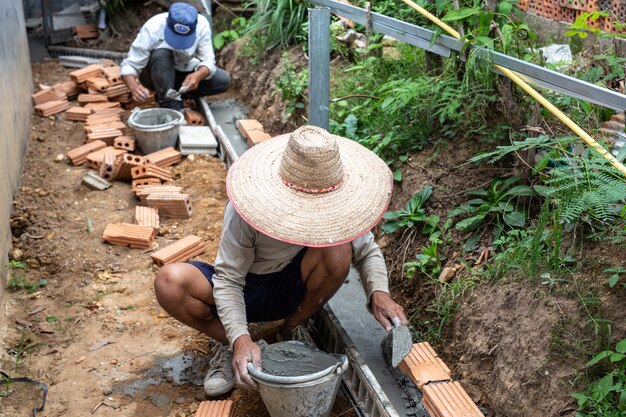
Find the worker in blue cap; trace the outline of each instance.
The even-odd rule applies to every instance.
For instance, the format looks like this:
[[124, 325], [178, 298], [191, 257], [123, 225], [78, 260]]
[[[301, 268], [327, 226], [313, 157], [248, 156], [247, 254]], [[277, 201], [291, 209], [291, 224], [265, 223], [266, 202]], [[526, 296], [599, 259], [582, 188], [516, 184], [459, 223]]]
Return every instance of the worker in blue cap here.
[[127, 58], [121, 63], [121, 75], [134, 100], [140, 103], [149, 98], [149, 89], [156, 92], [156, 100], [161, 107], [183, 110], [183, 98], [194, 98], [217, 94], [226, 91], [230, 84], [230, 75], [224, 70], [217, 68], [214, 54], [210, 24], [204, 16], [198, 14], [197, 9], [190, 4], [178, 2], [171, 5], [168, 13], [161, 13], [149, 19], [140, 30], [130, 49]]

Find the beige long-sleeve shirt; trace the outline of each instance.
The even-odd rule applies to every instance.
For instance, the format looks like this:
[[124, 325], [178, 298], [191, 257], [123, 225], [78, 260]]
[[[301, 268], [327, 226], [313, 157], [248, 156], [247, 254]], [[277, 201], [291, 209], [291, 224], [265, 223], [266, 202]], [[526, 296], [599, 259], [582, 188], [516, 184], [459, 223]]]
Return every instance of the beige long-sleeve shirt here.
[[[274, 239], [249, 226], [239, 215], [229, 201], [225, 209], [223, 231], [215, 263], [214, 288], [214, 297], [219, 316], [225, 328], [227, 337], [231, 346], [238, 337], [249, 334], [243, 292], [247, 273], [266, 274], [279, 271], [285, 268], [303, 247]], [[374, 291], [388, 292], [388, 282], [387, 271], [382, 252], [374, 240], [373, 233], [369, 232], [363, 236], [351, 242], [353, 251], [352, 262], [359, 273], [363, 283], [364, 290], [368, 301]]]

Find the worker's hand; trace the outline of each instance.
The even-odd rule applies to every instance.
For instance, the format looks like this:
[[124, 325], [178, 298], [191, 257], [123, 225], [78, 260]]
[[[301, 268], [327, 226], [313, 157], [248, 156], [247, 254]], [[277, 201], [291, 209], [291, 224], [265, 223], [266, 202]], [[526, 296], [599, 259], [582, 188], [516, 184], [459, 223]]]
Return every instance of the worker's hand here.
[[139, 82], [137, 82], [130, 90], [132, 97], [135, 102], [141, 103], [145, 101], [149, 98], [150, 94], [150, 91]]
[[403, 308], [394, 301], [388, 293], [381, 291], [373, 291], [371, 298], [371, 305], [372, 311], [375, 317], [381, 324], [388, 333], [394, 326], [407, 325], [408, 321], [405, 315]]
[[201, 74], [197, 71], [189, 74], [187, 76], [184, 80], [181, 86], [182, 89], [184, 86], [184, 91], [193, 91], [197, 89], [200, 82], [203, 78], [201, 78]]
[[244, 388], [256, 390], [258, 387], [255, 381], [250, 376], [247, 369], [248, 363], [252, 363], [258, 370], [261, 370], [261, 351], [257, 344], [252, 341], [249, 335], [243, 335], [236, 339], [233, 345], [233, 360], [232, 364], [234, 372], [236, 384]]

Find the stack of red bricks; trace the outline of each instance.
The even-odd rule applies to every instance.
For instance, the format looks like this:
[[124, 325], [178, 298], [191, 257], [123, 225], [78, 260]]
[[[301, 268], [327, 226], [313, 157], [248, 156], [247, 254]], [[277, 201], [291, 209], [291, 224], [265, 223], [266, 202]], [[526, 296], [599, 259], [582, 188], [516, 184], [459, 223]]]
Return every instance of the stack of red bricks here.
[[94, 24], [81, 24], [73, 27], [72, 29], [74, 36], [81, 40], [86, 40], [95, 39], [99, 37], [98, 27]]
[[[519, 0], [518, 5], [519, 9], [530, 13], [548, 18], [555, 21], [560, 21], [572, 23], [582, 15], [600, 11], [600, 4], [599, 0]], [[622, 0], [613, 0], [602, 10], [609, 13], [609, 17], [600, 17], [592, 20], [589, 16], [586, 20], [586, 23], [590, 28], [602, 30], [606, 32], [624, 34], [626, 30], [619, 28], [619, 23], [626, 23], [626, 3]]]
[[408, 376], [423, 394], [422, 403], [431, 417], [454, 417], [458, 416], [471, 417], [482, 417], [483, 414], [458, 382], [453, 382], [450, 374], [450, 370], [428, 343], [415, 343], [410, 353], [399, 365], [399, 369]]

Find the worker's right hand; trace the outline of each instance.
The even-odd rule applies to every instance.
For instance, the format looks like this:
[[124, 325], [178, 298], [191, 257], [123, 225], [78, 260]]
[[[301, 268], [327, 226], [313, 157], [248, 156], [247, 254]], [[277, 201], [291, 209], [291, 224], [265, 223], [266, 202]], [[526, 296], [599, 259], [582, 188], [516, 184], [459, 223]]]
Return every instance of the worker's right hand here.
[[133, 100], [136, 102], [141, 103], [145, 101], [149, 98], [150, 94], [150, 91], [139, 82], [138, 82], [130, 89], [132, 96]]
[[248, 363], [252, 363], [258, 370], [261, 370], [261, 351], [257, 344], [253, 342], [249, 335], [243, 335], [236, 339], [233, 345], [233, 367], [236, 384], [241, 387], [254, 390], [259, 389], [256, 383], [250, 376], [247, 369]]

